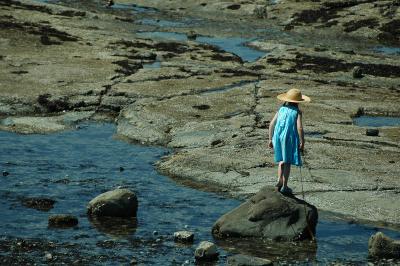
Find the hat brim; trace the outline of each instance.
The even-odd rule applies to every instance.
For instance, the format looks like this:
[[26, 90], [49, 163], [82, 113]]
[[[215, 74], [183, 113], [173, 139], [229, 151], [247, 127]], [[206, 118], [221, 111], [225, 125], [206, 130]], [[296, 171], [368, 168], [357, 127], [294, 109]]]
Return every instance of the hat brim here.
[[302, 99], [300, 100], [294, 100], [287, 98], [287, 93], [282, 93], [284, 94], [279, 94], [277, 97], [279, 100], [287, 102], [300, 103], [306, 102], [310, 102], [311, 100], [311, 98], [305, 95], [302, 95]]

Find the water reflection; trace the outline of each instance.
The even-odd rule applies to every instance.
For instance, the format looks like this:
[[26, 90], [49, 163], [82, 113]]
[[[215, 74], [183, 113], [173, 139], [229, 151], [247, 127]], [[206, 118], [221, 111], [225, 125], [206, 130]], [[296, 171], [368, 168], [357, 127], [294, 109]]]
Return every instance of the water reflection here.
[[89, 216], [88, 218], [91, 224], [100, 232], [104, 233], [113, 237], [128, 237], [133, 235], [136, 231], [138, 223], [136, 218], [132, 218], [110, 217], [93, 217]]
[[306, 263], [318, 260], [317, 259], [317, 253], [318, 247], [317, 242], [313, 241], [293, 242], [280, 242], [264, 240], [259, 240], [239, 238], [234, 240], [234, 238], [229, 240], [216, 240], [217, 244], [228, 252], [231, 253], [237, 253], [267, 259], [272, 261], [287, 262]]

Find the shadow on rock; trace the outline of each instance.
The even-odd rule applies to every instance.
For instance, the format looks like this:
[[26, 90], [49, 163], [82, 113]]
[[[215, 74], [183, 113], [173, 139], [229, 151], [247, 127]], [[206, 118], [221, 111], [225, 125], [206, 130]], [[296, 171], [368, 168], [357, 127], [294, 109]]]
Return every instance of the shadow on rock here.
[[136, 232], [137, 224], [137, 218], [108, 217], [101, 217], [89, 216], [88, 218], [90, 222], [98, 231], [109, 235], [115, 237], [127, 237], [132, 235]]

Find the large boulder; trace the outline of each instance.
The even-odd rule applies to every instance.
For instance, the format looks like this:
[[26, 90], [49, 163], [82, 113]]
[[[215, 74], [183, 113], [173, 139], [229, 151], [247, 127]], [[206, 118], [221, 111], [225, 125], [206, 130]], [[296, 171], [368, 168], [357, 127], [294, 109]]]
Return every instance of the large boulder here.
[[286, 196], [278, 192], [274, 192], [272, 187], [265, 186], [250, 199], [238, 207], [219, 218], [213, 226], [212, 231], [214, 237], [219, 238], [241, 237], [246, 238], [257, 238], [277, 240], [285, 240], [289, 241], [298, 240], [311, 239], [315, 236], [315, 231], [318, 219], [318, 215], [316, 207], [308, 203], [293, 196]]
[[89, 215], [101, 217], [103, 216], [114, 217], [136, 217], [138, 205], [138, 201], [135, 193], [127, 189], [117, 189], [115, 190], [109, 191], [99, 195], [90, 201], [87, 207], [87, 212]]
[[369, 256], [376, 258], [400, 258], [400, 241], [398, 240], [394, 240], [385, 235], [381, 232], [379, 232], [374, 235], [370, 237], [368, 245]]

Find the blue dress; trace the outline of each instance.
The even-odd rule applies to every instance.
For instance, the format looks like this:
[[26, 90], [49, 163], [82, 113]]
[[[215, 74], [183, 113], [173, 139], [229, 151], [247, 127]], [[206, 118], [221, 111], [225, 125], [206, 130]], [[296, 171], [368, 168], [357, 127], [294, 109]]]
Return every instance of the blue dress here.
[[299, 136], [297, 129], [297, 119], [299, 111], [298, 106], [288, 105], [282, 105], [278, 111], [278, 114], [274, 130], [272, 142], [273, 142], [274, 154], [274, 159], [276, 163], [281, 161], [299, 166], [303, 165], [302, 164], [300, 155], [299, 144], [300, 143]]

